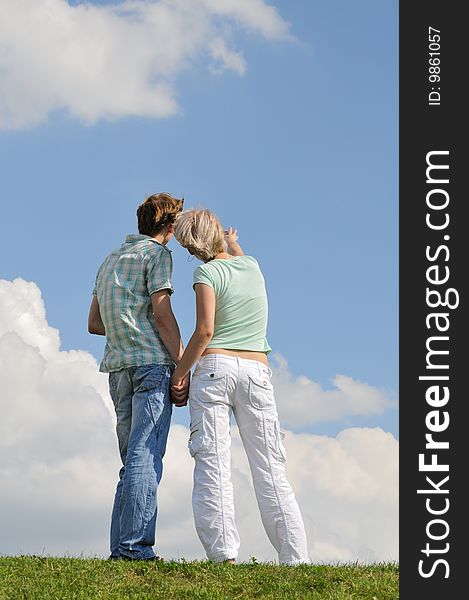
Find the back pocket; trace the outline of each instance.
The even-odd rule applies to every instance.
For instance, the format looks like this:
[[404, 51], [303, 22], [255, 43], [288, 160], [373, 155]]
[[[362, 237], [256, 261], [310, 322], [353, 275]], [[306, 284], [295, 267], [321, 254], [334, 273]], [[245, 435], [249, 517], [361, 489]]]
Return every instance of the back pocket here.
[[226, 395], [227, 389], [227, 375], [222, 372], [204, 372], [197, 376], [197, 382], [196, 387], [198, 399], [205, 402], [214, 402], [222, 399]]
[[270, 381], [267, 375], [261, 376], [248, 374], [249, 382], [249, 400], [251, 405], [258, 410], [268, 410], [275, 409], [275, 401], [272, 383]]
[[149, 392], [155, 390], [161, 391], [164, 395], [169, 388], [171, 373], [171, 368], [167, 365], [147, 365], [140, 367], [136, 367], [132, 377], [134, 388], [134, 392]]

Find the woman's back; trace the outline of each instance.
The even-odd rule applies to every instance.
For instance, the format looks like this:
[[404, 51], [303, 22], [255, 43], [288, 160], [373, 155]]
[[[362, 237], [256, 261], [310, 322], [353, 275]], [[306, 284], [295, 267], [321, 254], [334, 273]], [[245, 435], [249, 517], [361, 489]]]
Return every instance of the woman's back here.
[[268, 305], [264, 278], [255, 257], [242, 255], [226, 259], [214, 259], [198, 267], [194, 274], [194, 284], [204, 284], [209, 286], [214, 290], [216, 301], [214, 333], [208, 348], [220, 348], [255, 351], [269, 353], [270, 349], [266, 337], [266, 333], [268, 317]]

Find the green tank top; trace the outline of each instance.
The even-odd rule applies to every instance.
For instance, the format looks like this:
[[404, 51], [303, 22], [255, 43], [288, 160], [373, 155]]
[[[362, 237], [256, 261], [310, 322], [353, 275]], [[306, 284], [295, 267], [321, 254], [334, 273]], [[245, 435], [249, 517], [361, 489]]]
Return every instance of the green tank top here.
[[238, 256], [228, 259], [215, 259], [198, 267], [194, 273], [194, 284], [204, 284], [213, 288], [216, 299], [214, 334], [207, 348], [216, 348], [246, 350], [264, 352], [268, 354], [271, 350], [266, 338], [266, 333], [268, 317], [268, 305], [264, 278], [256, 259], [250, 256]]

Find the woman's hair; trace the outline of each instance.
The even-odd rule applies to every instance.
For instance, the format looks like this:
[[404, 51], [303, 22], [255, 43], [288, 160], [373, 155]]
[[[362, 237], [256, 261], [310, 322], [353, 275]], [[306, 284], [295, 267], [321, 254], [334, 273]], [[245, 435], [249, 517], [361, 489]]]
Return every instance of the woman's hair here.
[[153, 237], [159, 233], [166, 227], [174, 223], [177, 215], [182, 211], [184, 199], [177, 199], [167, 193], [158, 193], [147, 197], [143, 203], [138, 207], [137, 211], [138, 229], [140, 234], [148, 235]]
[[174, 235], [178, 242], [184, 247], [188, 249], [191, 253], [204, 262], [208, 262], [221, 252], [226, 251], [226, 244], [224, 240], [224, 230], [217, 216], [208, 210], [204, 209], [193, 209], [182, 212], [177, 218], [174, 227]]

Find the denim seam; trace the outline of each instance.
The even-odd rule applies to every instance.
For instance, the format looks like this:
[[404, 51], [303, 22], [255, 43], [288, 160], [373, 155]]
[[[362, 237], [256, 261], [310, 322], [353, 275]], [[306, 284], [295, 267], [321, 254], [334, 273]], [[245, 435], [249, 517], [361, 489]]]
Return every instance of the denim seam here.
[[[152, 454], [153, 458], [158, 449], [158, 433], [161, 426], [161, 421], [163, 417], [164, 411], [164, 401], [166, 393], [163, 398], [163, 409], [159, 419], [155, 422], [153, 416], [153, 411], [151, 410], [150, 401], [147, 396], [147, 401], [154, 425], [152, 429], [151, 435], [154, 439], [154, 445]], [[151, 486], [150, 485], [147, 494], [144, 517], [144, 521], [143, 530], [145, 531], [147, 526], [150, 521], [149, 509], [150, 501], [152, 494]], [[156, 486], [158, 489], [158, 483], [156, 478]]]

